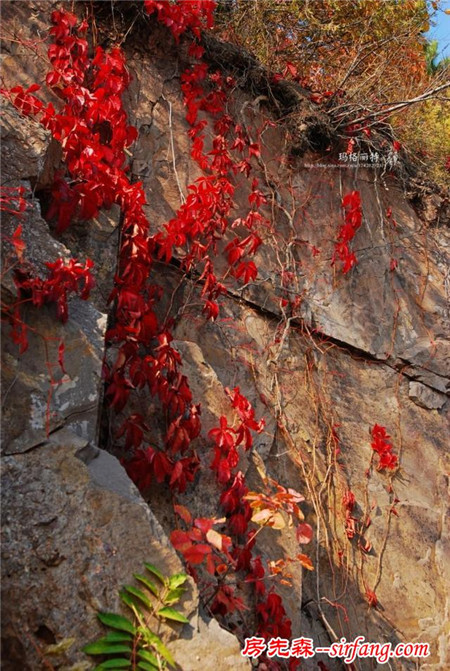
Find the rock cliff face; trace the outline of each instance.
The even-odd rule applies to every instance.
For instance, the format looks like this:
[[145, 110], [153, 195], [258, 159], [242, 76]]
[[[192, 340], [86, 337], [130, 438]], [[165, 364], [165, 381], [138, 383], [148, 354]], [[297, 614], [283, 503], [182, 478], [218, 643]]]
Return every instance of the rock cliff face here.
[[[427, 209], [408, 198], [396, 177], [379, 169], [332, 169], [327, 152], [292, 157], [294, 139], [280, 121], [262, 133], [262, 154], [254, 170], [268, 201], [260, 210], [273, 223], [255, 257], [259, 278], [240, 288], [231, 286], [221, 300], [219, 319], [210, 323], [199, 313], [199, 280], [182, 274], [176, 262], [155, 265], [155, 280], [163, 289], [161, 315], [169, 311], [175, 321], [174, 338], [196, 401], [202, 404], [201, 460], [208, 466], [207, 433], [230, 408], [224, 388], [239, 386], [267, 424], [242, 466], [252, 489], [262, 489], [262, 473], [305, 494], [307, 518], [316, 531], [308, 552], [316, 570], [305, 575], [293, 568], [292, 585], [281, 589], [295, 636], [306, 636], [322, 647], [343, 636], [350, 640], [361, 634], [369, 641], [423, 641], [431, 644], [431, 656], [420, 661], [420, 669], [445, 670], [449, 664], [449, 400], [450, 381], [449, 304], [449, 231], [443, 196]], [[113, 208], [91, 221], [77, 223], [57, 237], [43, 217], [46, 190], [60, 161], [58, 147], [40, 127], [5, 103], [2, 115], [2, 184], [31, 188], [30, 205], [22, 224], [26, 261], [40, 274], [58, 256], [92, 257], [98, 282], [90, 302], [71, 299], [67, 325], [56, 322], [52, 307], [26, 307], [24, 317], [29, 327], [29, 350], [19, 356], [6, 323], [3, 338], [3, 661], [5, 669], [89, 669], [92, 665], [80, 648], [99, 634], [96, 610], [118, 608], [118, 589], [148, 560], [168, 573], [181, 570], [181, 563], [167, 538], [174, 525], [165, 490], [159, 487], [144, 501], [116, 459], [111, 438], [121, 421], [104, 403], [101, 372], [120, 230], [119, 212]], [[180, 54], [165, 31], [154, 26], [148, 34], [132, 31], [123, 45], [133, 79], [126, 103], [131, 123], [140, 131], [129, 162], [134, 179], [143, 181], [148, 201], [148, 216], [155, 230], [172, 217], [200, 172], [191, 158], [180, 85]], [[202, 612], [193, 581], [182, 605], [192, 623], [168, 638], [181, 669], [238, 669], [252, 666], [240, 656], [240, 642]], [[8, 3], [4, 9], [5, 42], [2, 62], [6, 87], [43, 81], [47, 64], [13, 41], [20, 28], [23, 41], [45, 34], [52, 3]], [[330, 263], [342, 215], [341, 197], [354, 190], [360, 191], [364, 221], [354, 241], [359, 264], [346, 275]], [[233, 112], [251, 133], [273, 116], [268, 103], [239, 81], [232, 98]], [[375, 423], [387, 428], [402, 466], [393, 480], [374, 466], [370, 430]], [[263, 530], [257, 542], [265, 559], [288, 557], [300, 552], [293, 530]], [[216, 515], [213, 476], [204, 473], [180, 499], [201, 516]], [[345, 535], [342, 496], [350, 489], [356, 497], [354, 518], [366, 521], [365, 554]], [[8, 240], [17, 226], [16, 218], [4, 216], [2, 303], [9, 304], [16, 292], [9, 269], [11, 250]], [[143, 396], [134, 403], [158, 436], [159, 426], [152, 400]], [[241, 185], [232, 215], [237, 218], [247, 212], [248, 186]], [[299, 295], [299, 311], [288, 314], [280, 301]], [[65, 341], [65, 373], [57, 366], [59, 342]], [[363, 594], [376, 591], [378, 607], [369, 608]], [[376, 668], [373, 660], [357, 660], [357, 669]], [[405, 659], [391, 661], [395, 668], [409, 668], [413, 663]], [[330, 670], [345, 665], [323, 657]], [[226, 271], [225, 257], [218, 254], [217, 268]], [[317, 669], [315, 659], [306, 661], [302, 668]], [[65, 642], [51, 657], [51, 646]]]

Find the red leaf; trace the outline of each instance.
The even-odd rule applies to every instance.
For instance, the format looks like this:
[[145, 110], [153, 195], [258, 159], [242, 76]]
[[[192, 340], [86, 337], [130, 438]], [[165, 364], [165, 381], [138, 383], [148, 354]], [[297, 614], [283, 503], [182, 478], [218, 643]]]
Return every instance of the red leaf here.
[[376, 607], [378, 603], [378, 600], [376, 595], [375, 592], [371, 591], [370, 589], [366, 588], [365, 596], [367, 601], [371, 607]]
[[213, 527], [215, 521], [214, 519], [206, 518], [195, 518], [194, 523], [195, 527], [199, 529], [205, 534]]
[[189, 510], [184, 506], [178, 504], [174, 504], [174, 510], [177, 515], [188, 525], [192, 525], [192, 516]]
[[131, 384], [126, 381], [119, 372], [115, 372], [112, 381], [108, 386], [106, 391], [106, 395], [111, 397], [110, 405], [118, 412], [122, 410], [126, 403], [130, 392]]
[[258, 144], [256, 143], [251, 143], [249, 146], [249, 157], [250, 159], [253, 155], [254, 156], [258, 158], [260, 157], [260, 149]]
[[236, 270], [236, 278], [243, 278], [244, 283], [246, 284], [256, 279], [258, 272], [256, 265], [253, 261], [241, 262]]
[[204, 544], [197, 544], [192, 546], [183, 552], [183, 556], [188, 563], [199, 564], [203, 562], [204, 558], [212, 552], [212, 548], [208, 545]]
[[301, 565], [308, 570], [313, 571], [314, 567], [311, 560], [307, 555], [303, 554], [300, 554], [296, 556]]
[[214, 301], [206, 300], [204, 306], [203, 311], [207, 316], [207, 318], [212, 320], [212, 322], [216, 320], [219, 314], [219, 308], [218, 304]]
[[13, 245], [18, 259], [20, 261], [22, 261], [24, 251], [26, 247], [25, 243], [21, 236], [22, 234], [22, 225], [20, 224], [16, 229], [11, 239]]
[[63, 341], [62, 340], [58, 348], [58, 363], [63, 373], [63, 374], [67, 375], [67, 372], [64, 367], [64, 358], [65, 346]]
[[312, 540], [313, 536], [313, 532], [312, 527], [306, 523], [302, 523], [297, 526], [296, 534], [297, 540], [300, 544], [308, 544]]
[[179, 530], [175, 530], [171, 532], [170, 537], [171, 542], [174, 548], [182, 553], [183, 553], [187, 550], [192, 546], [192, 542], [189, 538], [187, 533], [183, 531]]
[[290, 62], [286, 62], [285, 69], [283, 73], [285, 77], [288, 72], [292, 77], [296, 77], [298, 73], [297, 67], [292, 63]]

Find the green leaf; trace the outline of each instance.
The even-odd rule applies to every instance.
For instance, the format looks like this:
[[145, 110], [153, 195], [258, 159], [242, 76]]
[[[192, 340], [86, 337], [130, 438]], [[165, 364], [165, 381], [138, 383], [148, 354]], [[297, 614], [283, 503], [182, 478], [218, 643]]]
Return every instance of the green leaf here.
[[89, 644], [82, 648], [83, 652], [90, 655], [104, 654], [108, 654], [127, 653], [132, 651], [130, 646], [123, 644], [111, 643], [103, 639]]
[[189, 621], [184, 615], [173, 608], [165, 607], [157, 611], [157, 615], [164, 618], [175, 621], [183, 623], [189, 623]]
[[152, 604], [148, 597], [139, 589], [133, 586], [126, 585], [124, 588], [127, 592], [133, 596], [138, 599], [151, 611], [153, 610]]
[[162, 584], [166, 584], [167, 580], [164, 576], [159, 570], [158, 568], [153, 565], [149, 563], [145, 562], [144, 565], [147, 570], [159, 579]]
[[106, 613], [100, 612], [96, 615], [102, 623], [114, 629], [118, 629], [135, 635], [136, 631], [135, 627], [129, 619], [121, 615], [113, 613]]
[[178, 602], [181, 598], [185, 591], [186, 591], [184, 587], [177, 587], [179, 588], [170, 589], [164, 598], [164, 604], [170, 605]]
[[138, 631], [151, 646], [172, 666], [175, 667], [176, 665], [175, 661], [168, 649], [165, 646], [159, 637], [152, 632], [146, 627], [139, 627]]
[[103, 671], [109, 669], [116, 669], [131, 668], [131, 661], [124, 658], [118, 658], [114, 659], [108, 660], [95, 667], [94, 671]]
[[137, 663], [137, 668], [139, 669], [143, 669], [143, 671], [155, 671], [155, 669], [159, 671], [160, 667], [151, 663], [141, 661]]
[[169, 587], [170, 589], [174, 589], [179, 587], [185, 583], [188, 577], [187, 575], [182, 573], [178, 573], [171, 576], [170, 575], [169, 582]]
[[108, 632], [106, 636], [100, 640], [110, 643], [129, 642], [133, 640], [132, 636], [126, 633], [123, 633], [119, 631], [112, 631]]
[[148, 662], [152, 664], [158, 668], [158, 661], [156, 657], [149, 651], [144, 649], [139, 649], [137, 653], [139, 657]]
[[134, 578], [139, 581], [146, 586], [149, 591], [155, 595], [153, 596], [158, 596], [159, 592], [159, 591], [155, 584], [150, 580], [146, 577], [140, 574], [133, 574]]
[[119, 594], [120, 599], [131, 609], [136, 616], [137, 618], [139, 614], [144, 615], [139, 605], [132, 598], [126, 591], [122, 590]]

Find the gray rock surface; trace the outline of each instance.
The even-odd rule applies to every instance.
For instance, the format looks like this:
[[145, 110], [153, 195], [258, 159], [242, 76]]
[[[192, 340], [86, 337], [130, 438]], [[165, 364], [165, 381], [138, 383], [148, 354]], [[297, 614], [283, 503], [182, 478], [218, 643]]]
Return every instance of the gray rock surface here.
[[420, 382], [409, 382], [409, 397], [420, 407], [432, 410], [433, 409], [439, 409], [443, 407], [447, 400], [445, 396], [434, 391]]
[[[145, 561], [155, 564], [166, 576], [182, 571], [182, 565], [159, 524], [115, 457], [90, 445], [67, 429], [54, 432], [46, 443], [26, 453], [3, 457], [2, 481], [3, 497], [2, 540], [3, 668], [7, 671], [35, 671], [51, 663], [54, 669], [92, 669], [92, 660], [81, 652], [81, 646], [103, 633], [95, 615], [98, 610], [120, 611], [118, 592], [122, 585], [131, 583], [133, 572], [142, 572]], [[214, 650], [219, 660], [226, 660], [217, 669], [248, 668], [247, 661], [240, 657], [238, 641], [215, 623], [206, 625], [197, 615], [198, 593], [193, 582], [189, 579], [188, 590], [178, 608], [192, 621], [189, 626], [162, 629], [168, 639], [178, 639], [174, 652], [182, 669], [194, 669], [196, 656], [206, 650]], [[182, 648], [185, 639], [188, 649]]]

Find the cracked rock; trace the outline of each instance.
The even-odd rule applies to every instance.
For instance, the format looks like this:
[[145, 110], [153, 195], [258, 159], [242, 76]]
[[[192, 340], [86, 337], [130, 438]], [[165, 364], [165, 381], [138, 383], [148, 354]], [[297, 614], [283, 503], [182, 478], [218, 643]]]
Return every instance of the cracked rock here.
[[434, 391], [428, 387], [418, 382], [413, 381], [409, 383], [409, 397], [417, 406], [427, 409], [439, 409], [443, 407], [447, 399], [444, 395]]

